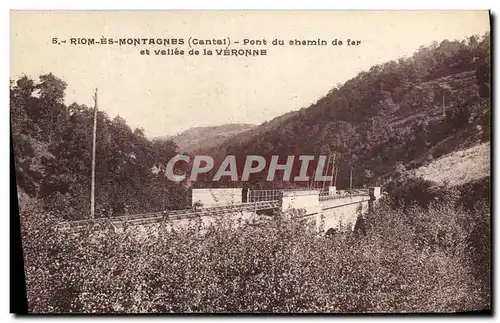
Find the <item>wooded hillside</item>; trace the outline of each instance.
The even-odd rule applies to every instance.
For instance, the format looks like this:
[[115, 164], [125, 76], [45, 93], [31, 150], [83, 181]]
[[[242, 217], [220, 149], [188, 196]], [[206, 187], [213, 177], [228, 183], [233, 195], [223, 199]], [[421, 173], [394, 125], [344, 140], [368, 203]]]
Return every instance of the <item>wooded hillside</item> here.
[[[93, 118], [93, 108], [75, 103], [68, 106], [63, 103], [67, 84], [52, 74], [41, 75], [38, 82], [24, 76], [10, 83], [11, 122], [18, 190], [18, 195], [40, 199], [48, 210], [64, 210], [63, 214], [69, 219], [87, 218], [90, 212], [91, 153]], [[112, 119], [103, 111], [98, 111], [97, 121], [96, 170], [96, 216], [108, 216], [110, 212], [116, 215], [125, 212], [139, 212], [184, 207], [187, 200], [187, 189], [182, 185], [166, 181], [162, 172], [154, 174], [151, 170], [156, 163], [165, 163], [176, 154], [177, 146], [172, 140], [149, 140], [145, 137], [143, 129], [131, 129], [121, 117], [117, 116]]]
[[421, 46], [414, 55], [371, 67], [368, 71], [361, 72], [354, 78], [335, 88], [308, 108], [293, 112], [284, 118], [277, 118], [272, 121], [273, 127], [266, 123], [228, 140], [220, 147], [212, 151], [213, 156], [237, 155], [242, 164], [246, 155], [255, 154], [267, 156], [280, 154], [285, 162], [287, 155], [324, 155], [335, 152], [339, 166], [338, 187], [349, 186], [349, 171], [353, 169], [355, 187], [375, 183], [382, 184], [390, 180], [398, 165], [410, 169], [418, 167], [434, 159], [458, 149], [462, 149], [490, 139], [490, 35], [486, 34], [458, 41], [445, 40], [440, 43], [436, 42], [427, 47]]

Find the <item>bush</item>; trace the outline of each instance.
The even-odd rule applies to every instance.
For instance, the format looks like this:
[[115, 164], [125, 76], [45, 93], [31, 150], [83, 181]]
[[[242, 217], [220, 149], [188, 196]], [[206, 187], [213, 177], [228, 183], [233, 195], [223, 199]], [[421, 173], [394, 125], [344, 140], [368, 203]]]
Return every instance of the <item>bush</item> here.
[[[327, 237], [318, 236], [315, 226], [282, 216], [246, 223], [233, 217], [221, 217], [207, 229], [203, 229], [201, 220], [191, 220], [189, 224], [173, 229], [168, 221], [147, 229], [130, 227], [120, 234], [108, 229], [100, 231], [89, 230], [78, 235], [60, 232], [54, 229], [54, 214], [37, 214], [35, 207], [22, 210], [22, 226], [29, 306], [31, 312], [92, 312], [97, 313], [120, 312], [130, 313], [183, 312], [448, 312], [489, 308], [489, 285], [472, 274], [481, 259], [474, 257], [473, 235], [479, 225], [474, 219], [489, 218], [488, 209], [478, 210], [474, 217], [450, 204], [442, 203], [425, 210], [421, 208], [394, 209], [388, 205], [381, 205], [371, 214], [364, 217], [364, 234], [338, 231]], [[489, 246], [483, 242], [484, 254], [488, 254]]]
[[386, 188], [389, 194], [393, 208], [403, 208], [403, 211], [413, 206], [417, 206], [426, 209], [434, 203], [445, 203], [456, 200], [458, 192], [445, 186], [437, 186], [434, 182], [416, 177], [403, 177], [391, 183]]

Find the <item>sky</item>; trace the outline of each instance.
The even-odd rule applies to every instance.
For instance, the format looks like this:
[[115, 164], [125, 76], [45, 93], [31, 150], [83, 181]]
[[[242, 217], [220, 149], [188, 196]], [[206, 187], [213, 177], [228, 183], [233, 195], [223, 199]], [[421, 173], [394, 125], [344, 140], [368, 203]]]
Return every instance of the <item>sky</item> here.
[[[104, 111], [112, 118], [119, 114], [133, 128], [144, 128], [148, 137], [173, 135], [193, 127], [240, 123], [258, 124], [288, 112], [310, 106], [336, 85], [346, 81], [374, 65], [411, 55], [422, 45], [428, 46], [434, 41], [462, 39], [474, 34], [482, 35], [489, 30], [489, 17], [486, 11], [206, 11], [11, 11], [11, 80], [25, 74], [36, 80], [41, 74], [52, 73], [67, 83], [66, 104], [75, 102], [93, 107], [93, 90], [99, 88], [99, 109]], [[186, 44], [169, 46], [157, 45], [125, 46], [113, 45], [70, 45], [70, 38], [93, 38], [97, 40], [103, 38], [183, 38]], [[219, 45], [193, 46], [201, 55], [188, 55], [190, 39], [226, 39], [232, 42], [227, 49], [267, 49], [267, 56], [241, 57], [216, 55], [215, 49], [227, 48]], [[328, 46], [290, 46], [287, 41], [326, 39]], [[154, 49], [184, 49], [185, 55], [154, 55]], [[267, 40], [267, 45], [242, 45], [245, 40]], [[285, 40], [285, 46], [274, 46], [270, 43], [275, 39]], [[359, 45], [347, 46], [347, 39], [361, 41]], [[202, 55], [204, 49], [211, 49], [215, 55]], [[334, 39], [342, 41], [342, 46], [330, 45]], [[140, 50], [149, 50], [151, 55], [141, 55]], [[67, 43], [52, 44], [53, 38]]]

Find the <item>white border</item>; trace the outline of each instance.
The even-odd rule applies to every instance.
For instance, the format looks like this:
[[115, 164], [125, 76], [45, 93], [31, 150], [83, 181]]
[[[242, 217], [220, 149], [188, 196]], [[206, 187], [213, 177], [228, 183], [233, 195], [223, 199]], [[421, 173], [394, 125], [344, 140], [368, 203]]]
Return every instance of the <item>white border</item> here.
[[[9, 179], [10, 165], [7, 157], [10, 153], [9, 142], [9, 111], [8, 107], [9, 93], [7, 89], [10, 63], [9, 58], [10, 48], [9, 9], [20, 10], [97, 10], [110, 9], [133, 10], [183, 9], [193, 10], [195, 9], [212, 10], [220, 9], [231, 10], [245, 9], [250, 10], [350, 10], [418, 10], [471, 10], [492, 9], [492, 14], [499, 14], [498, 6], [500, 2], [496, 0], [452, 1], [420, 0], [414, 3], [399, 1], [390, 1], [384, 0], [370, 1], [350, 0], [330, 4], [326, 1], [311, 0], [305, 1], [271, 1], [267, 0], [241, 1], [214, 1], [210, 2], [202, 1], [185, 0], [166, 4], [162, 1], [145, 0], [137, 1], [121, 1], [117, 2], [101, 0], [71, 1], [47, 1], [43, 3], [33, 1], [6, 1], [2, 2], [1, 21], [2, 36], [6, 40], [2, 52], [3, 64], [1, 65], [4, 83], [2, 97], [5, 107], [0, 117], [0, 124], [3, 135], [0, 139], [0, 151], [4, 152], [5, 157], [0, 160], [0, 169], [2, 173], [0, 196], [2, 200], [0, 204], [2, 213], [1, 220], [2, 236], [1, 257], [5, 265], [1, 267], [2, 280], [0, 302], [2, 309], [3, 319], [12, 320], [16, 317], [9, 314], [9, 269], [6, 265], [9, 258], [9, 245], [7, 241], [9, 226]], [[328, 317], [297, 317], [293, 319], [305, 319], [309, 320], [315, 318], [323, 319]], [[500, 124], [498, 111], [495, 115], [494, 124]], [[500, 201], [496, 184], [494, 200]], [[62, 321], [79, 318], [59, 317], [57, 321]], [[498, 41], [498, 33], [494, 32], [493, 45]], [[495, 149], [500, 141], [495, 131]], [[101, 321], [104, 317], [86, 317], [89, 319]], [[498, 232], [497, 228], [499, 220], [497, 219], [492, 232]], [[498, 309], [498, 295], [495, 299], [494, 309]], [[281, 317], [275, 317], [271, 319], [280, 321], [287, 318]], [[375, 320], [385, 321], [388, 317], [379, 317]], [[498, 93], [498, 83], [495, 81], [495, 93]], [[136, 317], [132, 320], [144, 320], [146, 317]], [[496, 291], [498, 276], [496, 275], [494, 291]], [[437, 318], [423, 317], [428, 320], [434, 320]], [[177, 318], [171, 317], [162, 318], [170, 320]], [[218, 320], [218, 317], [203, 319]], [[253, 320], [260, 318], [254, 317], [245, 318]], [[498, 159], [494, 165], [497, 170]], [[497, 68], [495, 66], [494, 75], [496, 75]], [[351, 319], [357, 320], [361, 318], [356, 317]], [[52, 319], [50, 316], [43, 319]], [[494, 60], [499, 56], [495, 54]], [[498, 256], [496, 251], [494, 259]], [[331, 317], [337, 319], [342, 317]]]
[[176, 9], [186, 9], [191, 10], [198, 9], [219, 10], [217, 9], [240, 10], [246, 9], [253, 10], [352, 10], [358, 9], [361, 10], [395, 10], [399, 9], [408, 10], [413, 10], [417, 9], [424, 10], [437, 10], [437, 9], [448, 10], [492, 9], [495, 5], [496, 1], [492, 0], [464, 1], [459, 0], [453, 1], [420, 0], [415, 3], [400, 1], [389, 1], [385, 0], [373, 1], [369, 1], [353, 0], [340, 2], [333, 4], [326, 1], [315, 0], [301, 1], [271, 1], [265, 0], [243, 1], [208, 1], [185, 0], [174, 3], [171, 2], [166, 4], [161, 1], [150, 0], [134, 1], [119, 1], [121, 2], [92, 0], [86, 1], [73, 1], [69, 2], [65, 1], [44, 1], [44, 3], [33, 1], [12, 1], [11, 9], [43, 9], [47, 10], [54, 9], [89, 10], [102, 9], [141, 10]]

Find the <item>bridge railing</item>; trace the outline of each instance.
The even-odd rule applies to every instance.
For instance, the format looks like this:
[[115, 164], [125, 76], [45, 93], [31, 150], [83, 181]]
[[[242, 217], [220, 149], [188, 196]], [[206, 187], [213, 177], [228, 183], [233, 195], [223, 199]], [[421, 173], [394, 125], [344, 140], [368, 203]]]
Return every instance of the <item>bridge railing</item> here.
[[150, 213], [137, 214], [122, 216], [72, 221], [65, 221], [58, 224], [58, 229], [65, 231], [67, 230], [77, 232], [86, 228], [93, 226], [97, 227], [109, 224], [116, 228], [125, 224], [130, 225], [140, 225], [156, 223], [160, 222], [166, 219], [171, 220], [180, 220], [185, 219], [232, 214], [236, 214], [242, 212], [254, 212], [263, 210], [276, 209], [280, 207], [279, 201], [262, 201], [251, 203], [239, 203], [223, 206], [216, 206], [204, 208], [197, 210], [190, 209], [165, 211]]
[[369, 196], [369, 190], [367, 189], [355, 189], [351, 190], [340, 190], [336, 191], [336, 193], [332, 195], [327, 192], [321, 192], [319, 196], [319, 200], [322, 201], [335, 199], [339, 199], [349, 197]]
[[319, 201], [337, 199], [348, 197], [367, 196], [369, 195], [369, 189], [338, 190], [335, 194], [331, 195], [328, 191], [319, 191], [316, 189], [274, 189], [272, 190], [249, 190], [248, 195], [248, 202], [251, 203], [267, 201], [281, 201], [284, 192], [293, 192], [300, 195], [308, 195], [314, 193], [319, 194]]
[[282, 196], [282, 190], [249, 190], [249, 193], [248, 200], [250, 203], [266, 201], [279, 201]]
[[299, 195], [308, 195], [319, 191], [316, 189], [302, 188], [300, 189], [275, 189], [265, 190], [267, 189], [259, 190], [249, 190], [248, 197], [248, 202], [253, 203], [251, 202], [272, 201], [280, 201], [283, 196], [283, 192], [293, 192]]

